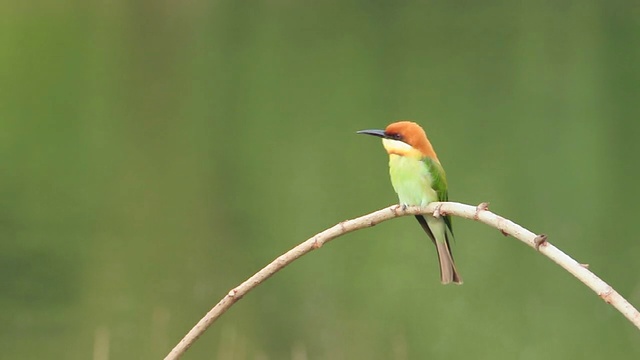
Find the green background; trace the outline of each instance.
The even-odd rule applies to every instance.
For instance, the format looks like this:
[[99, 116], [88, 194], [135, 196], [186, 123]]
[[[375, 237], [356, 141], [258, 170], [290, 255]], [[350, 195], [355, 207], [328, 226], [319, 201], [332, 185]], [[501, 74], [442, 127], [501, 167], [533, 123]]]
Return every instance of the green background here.
[[[209, 308], [235, 286], [283, 252], [327, 227], [397, 202], [387, 175], [387, 159], [379, 140], [354, 134], [359, 129], [380, 128], [397, 119], [414, 119], [425, 127], [448, 174], [451, 200], [472, 204], [489, 201], [493, 210], [538, 233], [547, 233], [551, 242], [589, 267], [635, 304], [640, 304], [640, 273], [638, 227], [640, 128], [640, 8], [635, 1], [267, 1], [73, 1], [2, 2], [0, 38], [0, 344], [3, 356], [12, 359], [150, 359], [163, 357]], [[519, 242], [481, 224], [455, 218], [455, 254], [464, 286], [440, 286], [434, 249], [413, 218], [401, 218], [342, 237], [291, 265], [248, 295], [220, 319], [189, 350], [184, 359], [570, 359], [639, 358], [638, 330], [568, 273]]]

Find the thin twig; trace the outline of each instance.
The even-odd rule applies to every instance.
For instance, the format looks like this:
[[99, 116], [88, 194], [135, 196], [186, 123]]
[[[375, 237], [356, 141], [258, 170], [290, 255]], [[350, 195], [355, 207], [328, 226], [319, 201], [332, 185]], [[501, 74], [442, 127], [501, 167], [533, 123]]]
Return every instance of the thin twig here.
[[612, 305], [640, 330], [640, 313], [625, 299], [609, 285], [600, 279], [585, 266], [579, 263], [548, 242], [546, 235], [537, 235], [507, 219], [488, 211], [488, 203], [483, 203], [475, 207], [460, 203], [446, 202], [444, 203], [432, 203], [424, 208], [394, 205], [354, 219], [344, 221], [314, 236], [283, 254], [238, 286], [229, 291], [185, 336], [172, 350], [164, 360], [178, 359], [204, 332], [207, 328], [236, 302], [246, 294], [278, 271], [303, 255], [320, 247], [327, 242], [335, 238], [350, 232], [375, 225], [381, 222], [402, 216], [421, 214], [452, 215], [481, 222], [495, 228], [505, 235], [510, 235], [535, 249], [555, 262], [577, 278], [595, 292], [606, 302]]

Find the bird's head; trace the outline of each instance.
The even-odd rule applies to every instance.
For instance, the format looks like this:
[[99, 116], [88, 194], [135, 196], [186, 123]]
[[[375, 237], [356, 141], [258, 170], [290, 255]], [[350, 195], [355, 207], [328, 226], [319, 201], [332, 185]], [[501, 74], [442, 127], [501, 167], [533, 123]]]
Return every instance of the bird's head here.
[[376, 136], [382, 138], [383, 145], [388, 154], [393, 155], [421, 158], [422, 157], [429, 157], [439, 162], [436, 154], [422, 127], [415, 123], [410, 121], [399, 121], [388, 125], [385, 130], [363, 130], [356, 132], [359, 134], [366, 134]]

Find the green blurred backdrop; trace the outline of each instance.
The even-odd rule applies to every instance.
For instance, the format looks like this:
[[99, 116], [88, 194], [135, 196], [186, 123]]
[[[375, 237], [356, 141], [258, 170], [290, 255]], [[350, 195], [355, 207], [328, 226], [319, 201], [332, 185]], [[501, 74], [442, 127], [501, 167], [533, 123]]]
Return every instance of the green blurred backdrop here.
[[[387, 177], [387, 157], [378, 141], [354, 134], [361, 128], [380, 128], [397, 119], [413, 119], [424, 125], [448, 173], [451, 200], [467, 203], [491, 202], [491, 209], [537, 232], [548, 233], [552, 242], [595, 271], [635, 304], [640, 304], [640, 245], [637, 234], [640, 115], [640, 8], [635, 1], [548, 1], [527, 3], [506, 1], [90, 1], [3, 2], [0, 29], [0, 174], [0, 348], [7, 359], [150, 359], [163, 357], [205, 312], [235, 286], [287, 249], [337, 222], [392, 204], [397, 200]], [[480, 224], [457, 219], [454, 251], [465, 286], [440, 286], [434, 248], [413, 219], [403, 218], [345, 236], [292, 264], [235, 305], [188, 352], [185, 359], [415, 359], [440, 358], [518, 359], [639, 358], [638, 330], [565, 271], [518, 242]]]

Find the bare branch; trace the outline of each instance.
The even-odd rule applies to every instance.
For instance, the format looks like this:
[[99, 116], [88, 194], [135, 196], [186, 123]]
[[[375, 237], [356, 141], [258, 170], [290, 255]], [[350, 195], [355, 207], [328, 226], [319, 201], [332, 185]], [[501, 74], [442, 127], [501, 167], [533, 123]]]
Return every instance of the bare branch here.
[[319, 248], [327, 242], [347, 233], [364, 228], [373, 226], [381, 222], [401, 216], [423, 214], [447, 214], [478, 221], [495, 228], [505, 235], [509, 235], [523, 242], [555, 262], [566, 270], [590, 288], [607, 303], [611, 304], [640, 330], [640, 313], [625, 299], [609, 285], [588, 270], [588, 266], [579, 263], [548, 242], [546, 235], [537, 235], [507, 219], [488, 211], [488, 203], [483, 203], [475, 207], [465, 204], [450, 202], [440, 203], [434, 202], [424, 208], [416, 207], [403, 207], [399, 205], [394, 205], [354, 219], [344, 221], [314, 236], [283, 254], [238, 286], [233, 289], [205, 315], [173, 349], [164, 360], [178, 359], [204, 332], [207, 328], [237, 301], [254, 288], [283, 268], [306, 253]]

